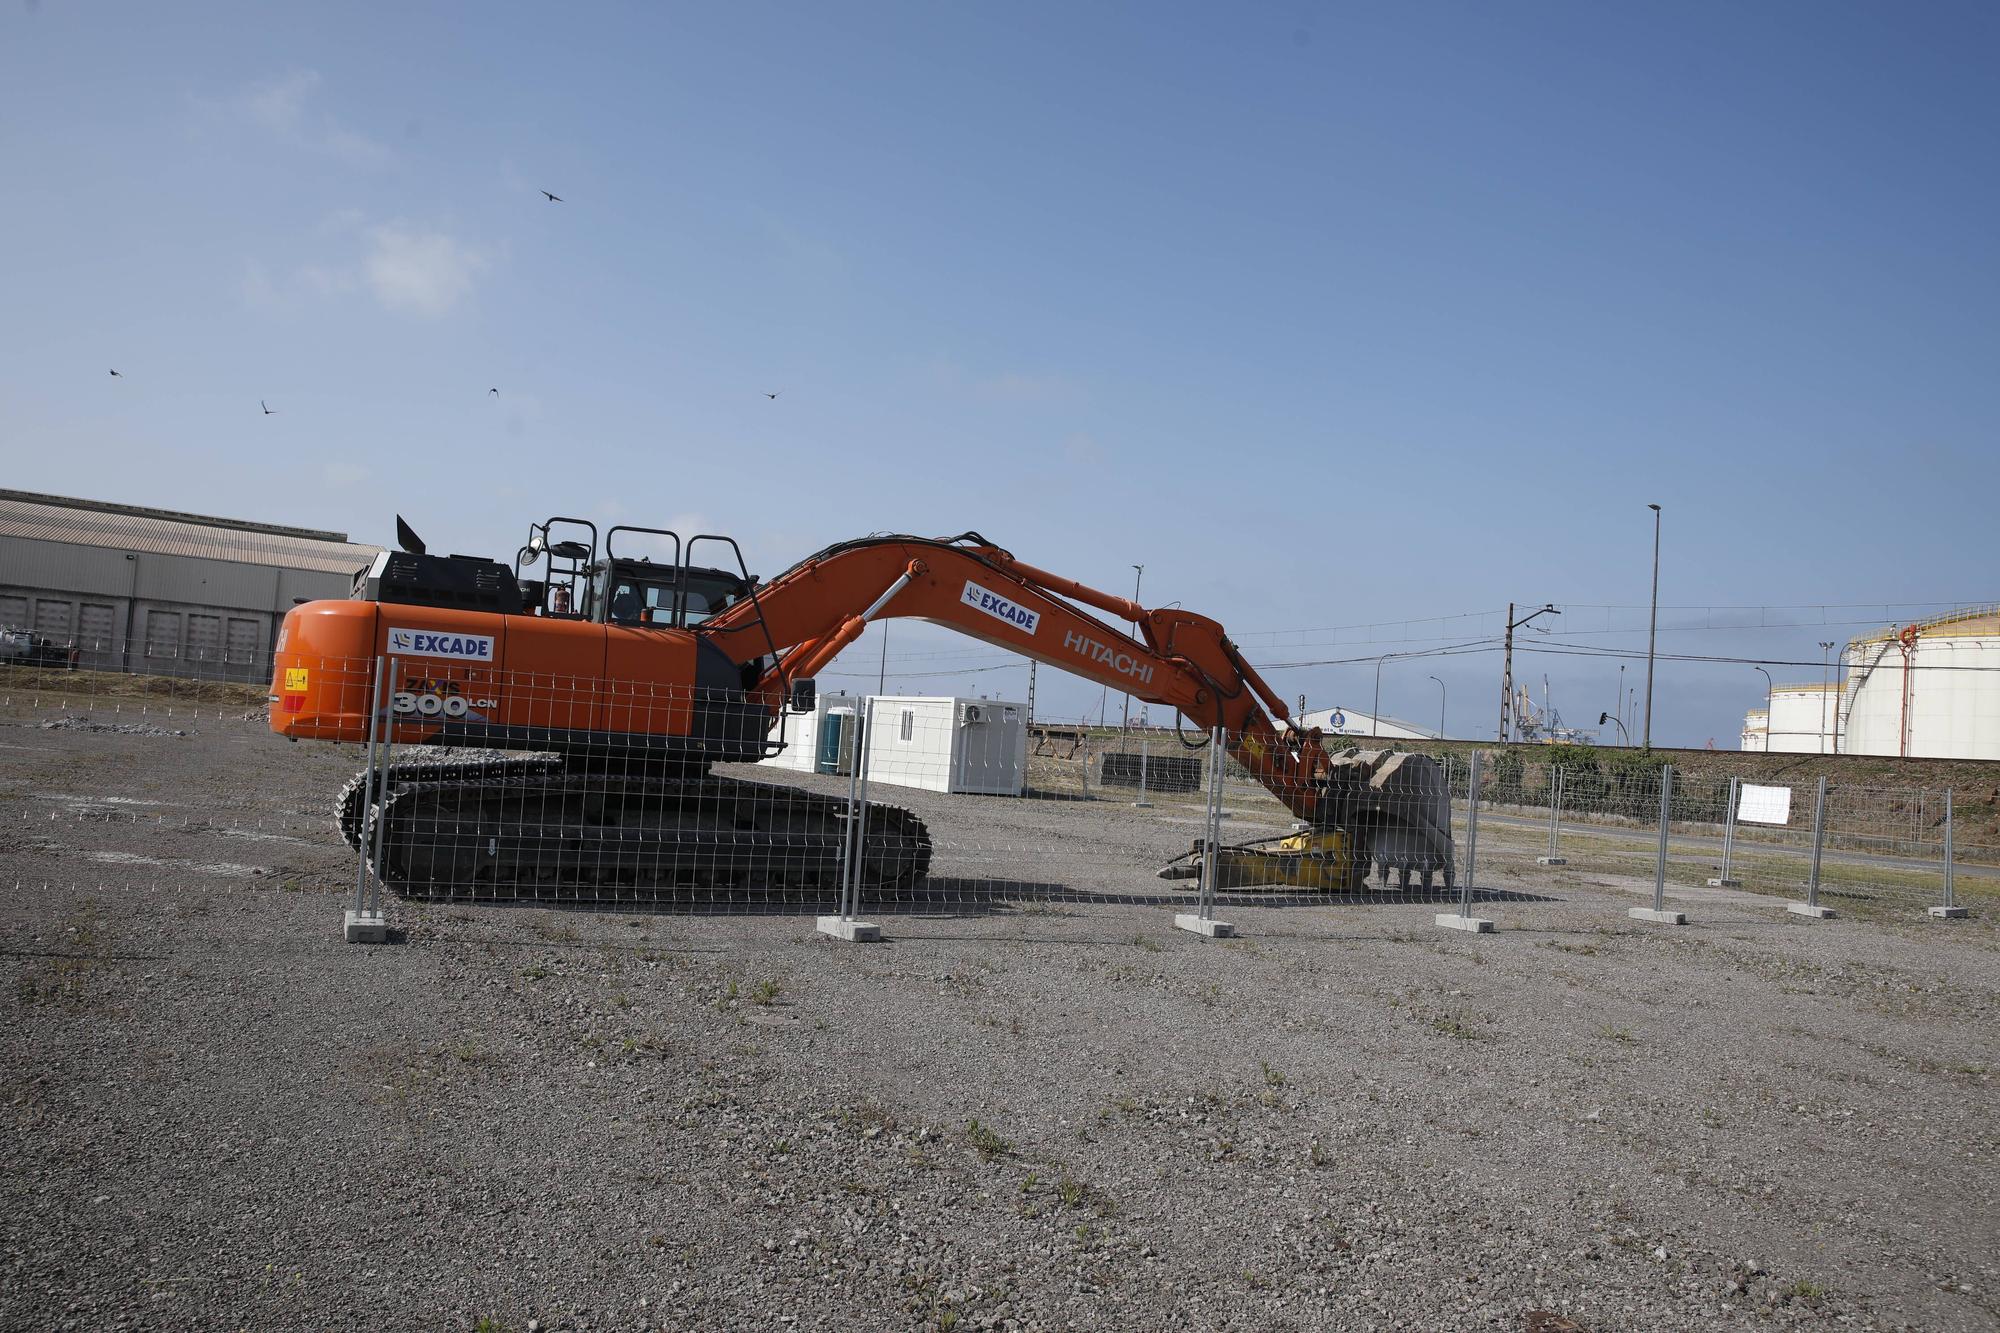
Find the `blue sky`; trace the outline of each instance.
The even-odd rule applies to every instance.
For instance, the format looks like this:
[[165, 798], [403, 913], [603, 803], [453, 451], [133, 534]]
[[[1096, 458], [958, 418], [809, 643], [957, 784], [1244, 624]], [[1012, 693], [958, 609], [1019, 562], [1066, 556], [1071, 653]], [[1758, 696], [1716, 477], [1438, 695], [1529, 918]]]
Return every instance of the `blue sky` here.
[[[734, 533], [768, 575], [828, 541], [876, 530], [985, 533], [1033, 562], [1119, 590], [1144, 562], [1147, 598], [1216, 614], [1260, 661], [1323, 661], [1491, 638], [1507, 601], [1568, 606], [1557, 635], [1592, 650], [1644, 648], [1642, 609], [1648, 593], [1651, 500], [1665, 505], [1663, 652], [1818, 662], [1817, 642], [1942, 604], [1993, 599], [1996, 254], [1999, 10], [1975, 5], [823, 6], [90, 6], [46, 0], [0, 10], [0, 153], [7, 164], [0, 406], [8, 485], [335, 528], [381, 542], [399, 509], [437, 546], [501, 554], [547, 510]], [[1747, 666], [1670, 661], [1659, 671], [1655, 740], [1729, 746], [1764, 682]], [[1491, 734], [1499, 657], [1484, 650], [1386, 665], [1383, 709], [1429, 722], [1444, 678], [1456, 734]], [[1574, 721], [1614, 705], [1616, 662], [1545, 654], [1519, 663]], [[890, 632], [892, 673], [1003, 666], [983, 646], [904, 624]], [[1276, 670], [1285, 694], [1368, 707], [1373, 664]], [[1021, 693], [1025, 672], [902, 678], [906, 690]], [[1042, 713], [1094, 711], [1100, 691], [1042, 673]], [[874, 671], [873, 634], [835, 668]]]

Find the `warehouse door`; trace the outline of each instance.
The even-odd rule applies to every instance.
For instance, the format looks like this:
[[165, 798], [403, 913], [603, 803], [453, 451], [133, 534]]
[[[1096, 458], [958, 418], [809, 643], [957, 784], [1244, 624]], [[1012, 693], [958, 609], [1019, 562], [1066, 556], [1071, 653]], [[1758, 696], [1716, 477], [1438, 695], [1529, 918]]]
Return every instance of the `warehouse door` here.
[[189, 614], [187, 620], [186, 657], [189, 662], [202, 667], [219, 664], [222, 657], [221, 618], [215, 615]]
[[232, 675], [240, 675], [245, 679], [255, 679], [258, 674], [255, 669], [261, 656], [262, 634], [259, 622], [252, 619], [231, 617], [227, 624], [227, 660], [232, 666], [249, 668], [241, 673], [232, 671]]
[[20, 596], [0, 596], [0, 626], [21, 629], [29, 628], [27, 598]]
[[36, 605], [34, 630], [57, 644], [66, 646], [70, 642], [74, 605], [67, 600], [37, 599]]
[[112, 605], [85, 603], [80, 606], [79, 647], [84, 655], [83, 661], [90, 665], [105, 665], [115, 658], [115, 614]]
[[150, 610], [146, 613], [145, 634], [145, 651], [147, 659], [175, 659], [179, 654], [181, 635], [181, 618], [179, 613]]

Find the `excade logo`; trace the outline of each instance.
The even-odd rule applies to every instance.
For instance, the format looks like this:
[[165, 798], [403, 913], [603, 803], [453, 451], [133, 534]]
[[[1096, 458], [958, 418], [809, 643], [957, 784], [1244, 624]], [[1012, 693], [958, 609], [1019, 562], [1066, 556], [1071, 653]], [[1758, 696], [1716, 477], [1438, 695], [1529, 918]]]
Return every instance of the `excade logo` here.
[[1036, 632], [1039, 621], [1039, 613], [1016, 604], [998, 594], [971, 581], [966, 581], [962, 597], [963, 602], [1011, 625], [1032, 636]]
[[395, 655], [414, 655], [491, 663], [494, 659], [494, 638], [490, 636], [398, 628], [388, 630], [388, 651]]
[[1123, 652], [1115, 650], [1095, 640], [1074, 631], [1064, 631], [1064, 647], [1077, 652], [1094, 662], [1102, 664], [1141, 683], [1150, 683], [1153, 676], [1153, 667]]

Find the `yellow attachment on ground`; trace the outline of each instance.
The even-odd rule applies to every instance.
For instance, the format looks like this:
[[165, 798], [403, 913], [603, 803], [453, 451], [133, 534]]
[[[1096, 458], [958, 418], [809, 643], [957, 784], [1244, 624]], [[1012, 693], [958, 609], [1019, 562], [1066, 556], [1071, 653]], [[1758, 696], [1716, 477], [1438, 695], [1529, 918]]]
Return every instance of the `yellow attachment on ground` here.
[[1357, 886], [1366, 876], [1367, 866], [1354, 860], [1350, 836], [1338, 830], [1303, 831], [1283, 839], [1276, 850], [1224, 849], [1217, 854], [1216, 883], [1219, 888], [1282, 885], [1325, 891], [1344, 891]]

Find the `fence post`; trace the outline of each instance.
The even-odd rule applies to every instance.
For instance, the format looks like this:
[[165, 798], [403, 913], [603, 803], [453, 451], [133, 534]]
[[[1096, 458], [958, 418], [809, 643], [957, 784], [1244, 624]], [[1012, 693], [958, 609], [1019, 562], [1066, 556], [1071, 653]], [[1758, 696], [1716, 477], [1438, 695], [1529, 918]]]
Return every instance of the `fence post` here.
[[1140, 758], [1139, 771], [1139, 794], [1133, 805], [1137, 808], [1151, 808], [1152, 803], [1147, 799], [1148, 792], [1147, 762], [1149, 749], [1148, 738], [1144, 734], [1145, 711], [1142, 706], [1142, 733], [1139, 743]]
[[1564, 780], [1564, 770], [1558, 765], [1551, 765], [1549, 772], [1549, 797], [1550, 801], [1548, 854], [1537, 858], [1538, 864], [1545, 866], [1561, 866], [1567, 864], [1567, 859], [1559, 854], [1560, 819]]
[[1945, 919], [1966, 918], [1969, 914], [1968, 909], [1956, 903], [1954, 876], [1953, 805], [1953, 790], [1947, 787], [1944, 794], [1943, 855], [1943, 902], [1939, 905], [1930, 907], [1927, 913], [1934, 918]]
[[1806, 902], [1787, 904], [1788, 912], [1817, 919], [1832, 918], [1835, 914], [1834, 910], [1819, 905], [1819, 886], [1825, 831], [1825, 814], [1828, 779], [1821, 775], [1817, 784], [1814, 822], [1813, 843]]
[[364, 777], [362, 822], [356, 831], [357, 871], [354, 904], [344, 915], [344, 942], [385, 943], [387, 931], [378, 888], [374, 910], [368, 909], [367, 886], [370, 852], [369, 815], [374, 814], [374, 849], [379, 862], [383, 819], [379, 801], [386, 796], [388, 781], [386, 753], [378, 764], [378, 724], [382, 718], [385, 698], [393, 698], [393, 692], [385, 694], [385, 687], [391, 686], [391, 658], [374, 658], [374, 675], [367, 685], [368, 708], [368, 759]]
[[1212, 937], [1229, 937], [1235, 933], [1232, 924], [1215, 919], [1214, 913], [1219, 874], [1220, 846], [1220, 817], [1224, 769], [1223, 756], [1226, 745], [1226, 728], [1218, 726], [1210, 730], [1208, 800], [1198, 906], [1197, 912], [1176, 914], [1173, 922], [1177, 928]]
[[1669, 849], [1673, 771], [1671, 764], [1663, 764], [1660, 777], [1661, 791], [1659, 814], [1659, 833], [1653, 903], [1651, 907], [1628, 909], [1628, 916], [1634, 919], [1662, 924], [1679, 925], [1685, 923], [1685, 915], [1678, 911], [1670, 911], [1664, 907], [1665, 880]]
[[1482, 752], [1475, 749], [1472, 753], [1468, 772], [1467, 835], [1466, 864], [1460, 890], [1459, 910], [1454, 913], [1436, 913], [1434, 919], [1437, 927], [1481, 933], [1494, 931], [1494, 923], [1489, 919], [1471, 916], [1471, 901], [1475, 874], [1479, 797]]
[[1736, 825], [1740, 778], [1732, 776], [1729, 781], [1726, 818], [1719, 875], [1707, 881], [1709, 887], [1741, 888], [1741, 881], [1732, 876], [1733, 845]]
[[875, 696], [869, 696], [858, 716], [861, 730], [851, 755], [846, 825], [843, 831], [840, 861], [839, 913], [817, 916], [817, 931], [851, 942], [874, 942], [880, 940], [880, 925], [857, 919], [865, 858], [866, 794], [865, 771], [874, 737]]

